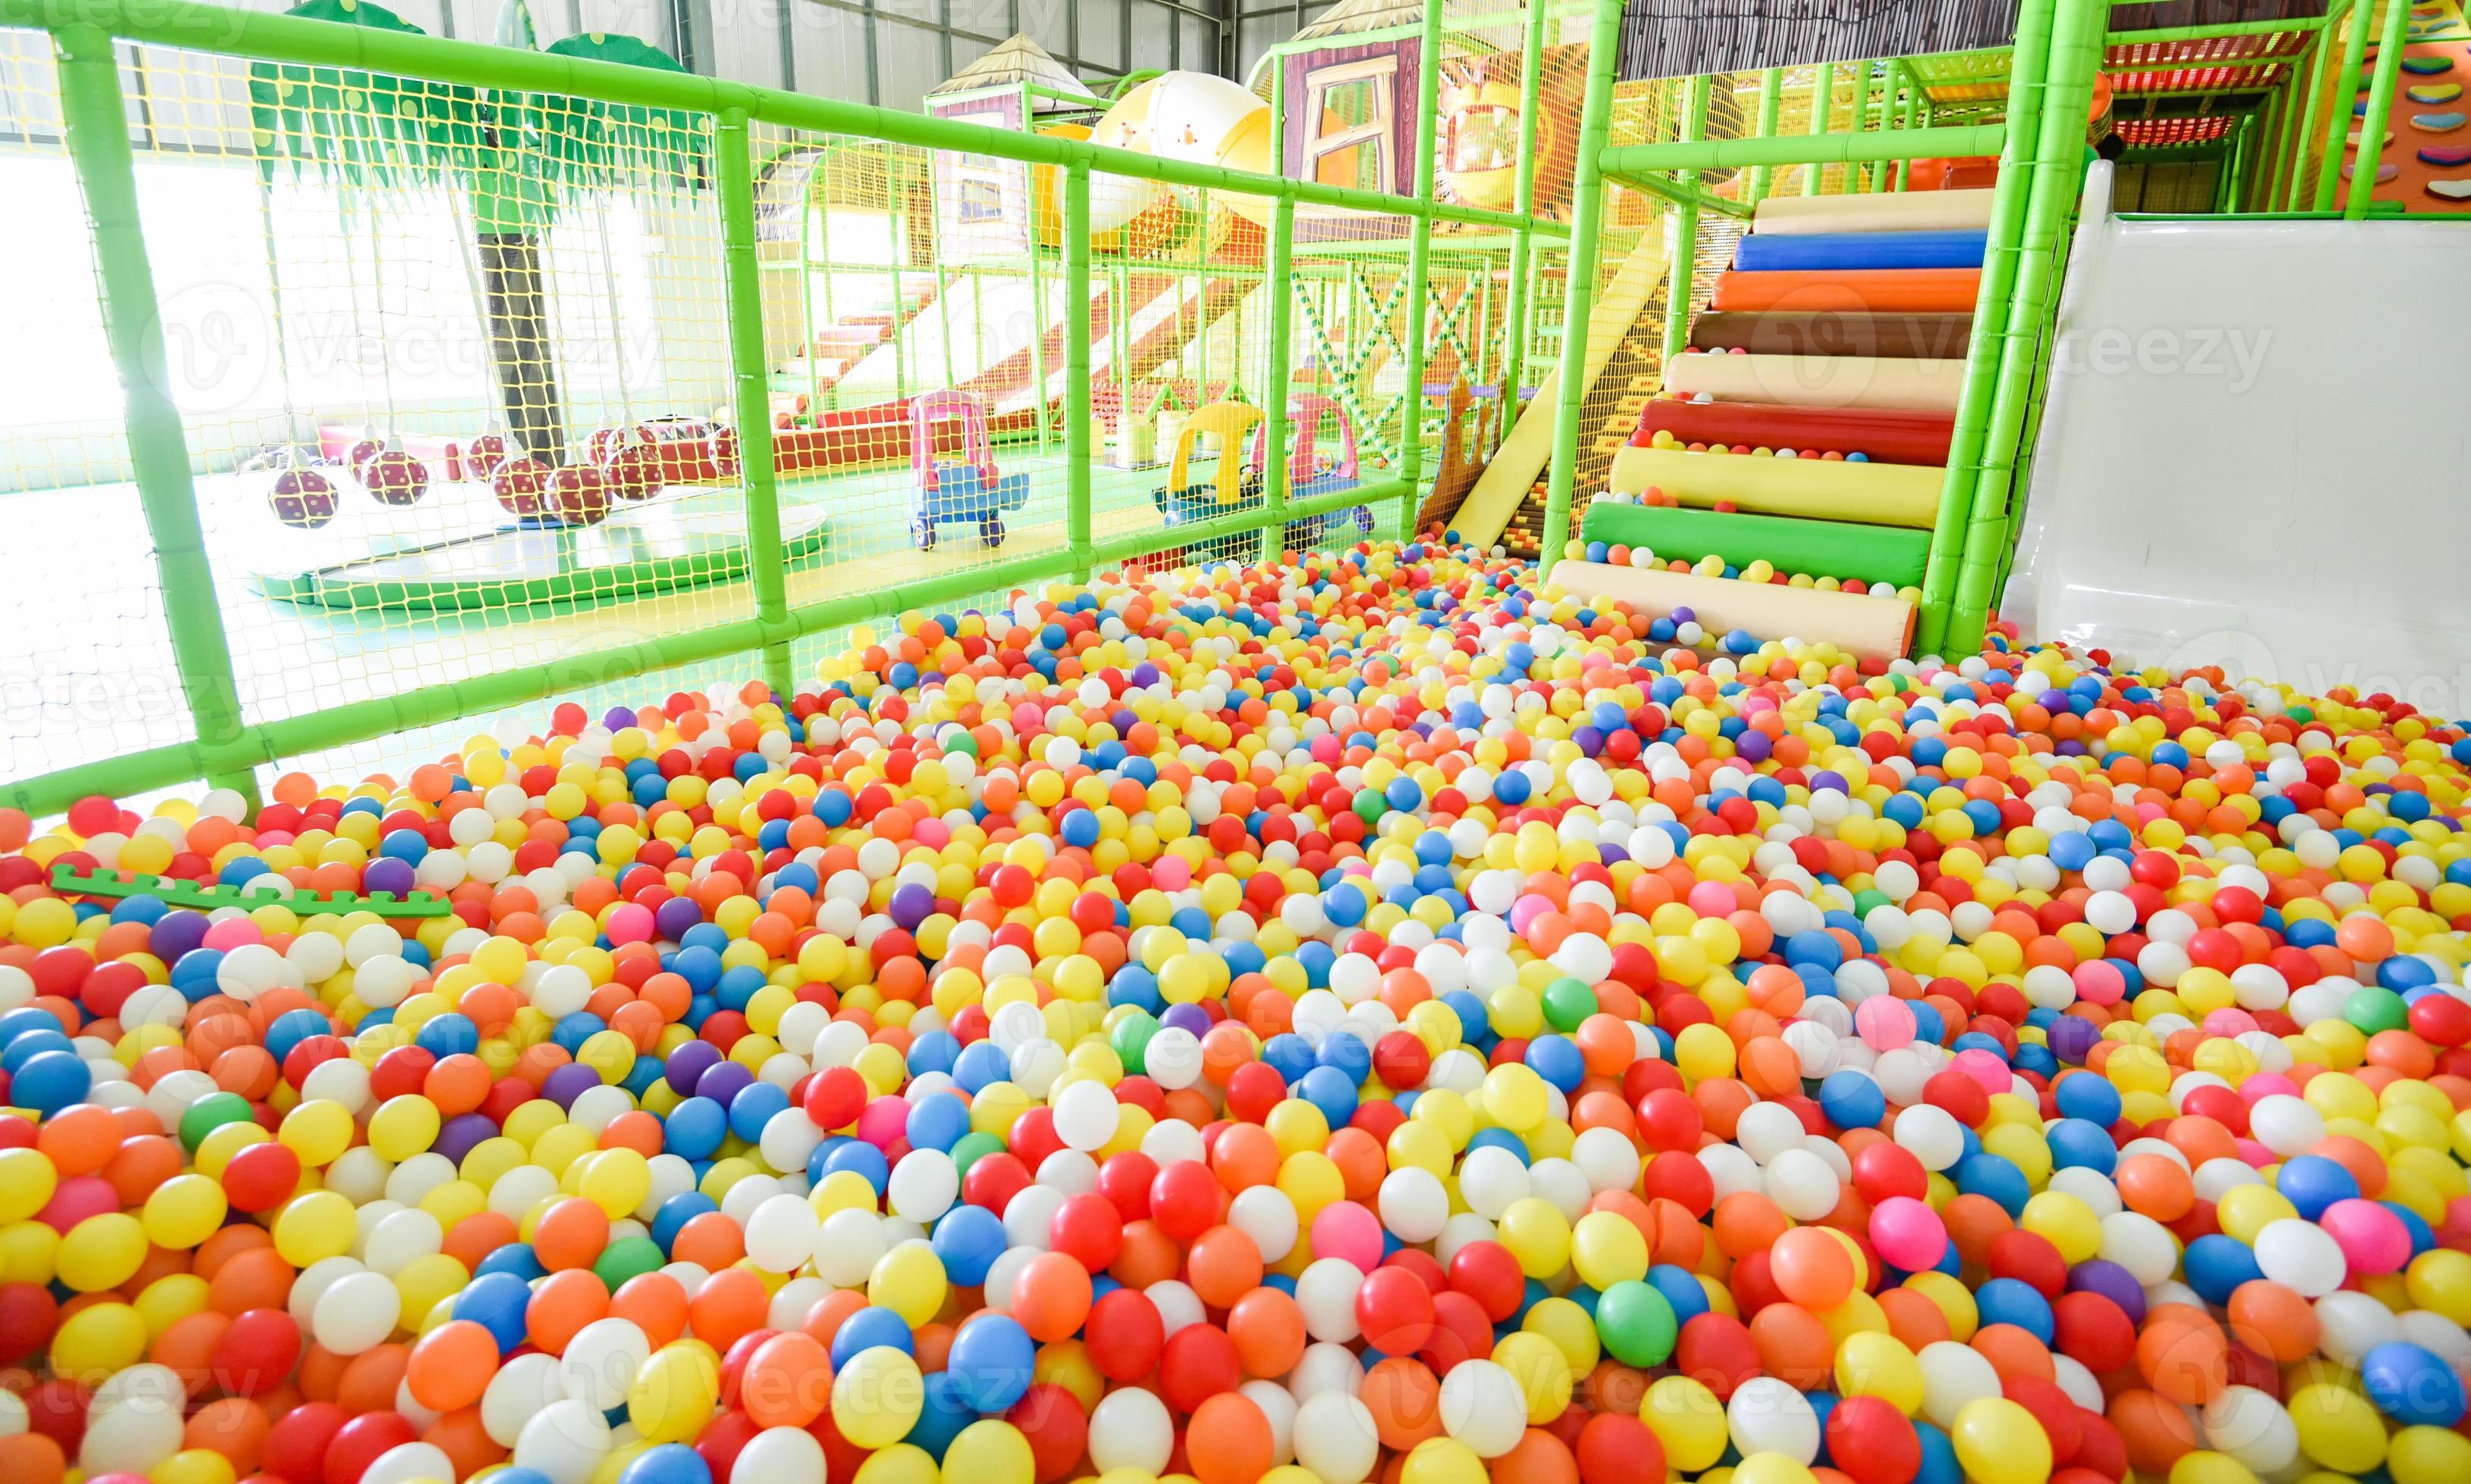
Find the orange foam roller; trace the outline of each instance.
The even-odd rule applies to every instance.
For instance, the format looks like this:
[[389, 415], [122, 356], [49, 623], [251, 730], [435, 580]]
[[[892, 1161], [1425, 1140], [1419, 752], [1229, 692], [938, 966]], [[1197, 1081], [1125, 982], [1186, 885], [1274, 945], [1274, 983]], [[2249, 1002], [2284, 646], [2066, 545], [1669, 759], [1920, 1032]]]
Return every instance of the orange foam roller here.
[[1918, 270], [1727, 271], [1718, 277], [1710, 309], [1727, 312], [1775, 312], [1963, 313], [1973, 309], [1981, 278], [1979, 269], [1931, 269]]

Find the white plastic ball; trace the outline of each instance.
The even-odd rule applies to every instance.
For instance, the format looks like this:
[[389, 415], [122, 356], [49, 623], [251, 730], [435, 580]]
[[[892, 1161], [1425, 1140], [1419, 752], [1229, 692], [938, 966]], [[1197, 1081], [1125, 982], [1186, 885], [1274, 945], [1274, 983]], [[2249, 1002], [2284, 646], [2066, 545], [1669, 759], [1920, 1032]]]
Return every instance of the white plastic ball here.
[[1444, 1431], [1483, 1458], [1498, 1457], [1514, 1449], [1524, 1435], [1528, 1421], [1523, 1390], [1508, 1370], [1490, 1359], [1468, 1359], [1452, 1367], [1441, 1378], [1438, 1408]]
[[535, 1469], [555, 1484], [586, 1484], [613, 1444], [610, 1427], [602, 1413], [582, 1400], [562, 1398], [537, 1412], [523, 1425], [512, 1453], [515, 1467]]
[[1363, 1272], [1343, 1259], [1330, 1258], [1314, 1260], [1298, 1279], [1294, 1297], [1303, 1313], [1307, 1332], [1315, 1339], [1341, 1343], [1354, 1339], [1359, 1332], [1354, 1302], [1356, 1289], [1363, 1284]]
[[1122, 1387], [1104, 1396], [1091, 1415], [1088, 1431], [1090, 1460], [1102, 1475], [1115, 1469], [1129, 1469], [1151, 1474], [1163, 1473], [1172, 1452], [1175, 1428], [1165, 1403], [1155, 1394], [1139, 1387]]
[[1335, 1386], [1310, 1394], [1298, 1408], [1294, 1425], [1295, 1461], [1329, 1484], [1359, 1484], [1371, 1475], [1378, 1459], [1379, 1448], [1377, 1425], [1369, 1409], [1351, 1392]]

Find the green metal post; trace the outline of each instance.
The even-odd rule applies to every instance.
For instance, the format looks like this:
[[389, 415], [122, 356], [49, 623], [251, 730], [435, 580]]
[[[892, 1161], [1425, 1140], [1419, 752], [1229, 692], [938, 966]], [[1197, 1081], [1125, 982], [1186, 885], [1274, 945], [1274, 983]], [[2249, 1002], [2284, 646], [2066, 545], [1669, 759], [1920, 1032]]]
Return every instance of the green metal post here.
[[[1429, 306], [1431, 229], [1430, 215], [1419, 215], [1412, 224], [1406, 271], [1408, 280], [1402, 426], [1399, 475], [1407, 487], [1397, 516], [1396, 532], [1401, 540], [1411, 537], [1420, 504], [1423, 470], [1424, 376], [1427, 361], [1426, 321]], [[1442, 4], [1427, 4], [1424, 12], [1419, 68], [1414, 195], [1422, 202], [1434, 199], [1439, 73], [1442, 46]], [[1272, 418], [1284, 418], [1283, 401], [1264, 409]]]
[[2229, 131], [2229, 153], [2222, 164], [2222, 170], [2214, 174], [2214, 209], [2218, 212], [2236, 212], [2239, 208], [2239, 172], [2242, 166], [2239, 156], [2248, 141], [2246, 130], [2234, 121]]
[[[1064, 445], [1065, 449], [1067, 546], [1073, 580], [1086, 582], [1091, 575], [1094, 530], [1092, 506], [1090, 263], [1089, 224], [1091, 183], [1088, 165], [1077, 162], [1068, 169], [1065, 179], [1062, 225], [1066, 309], [1064, 317], [1066, 367]], [[1118, 367], [1119, 384], [1126, 398], [1131, 391]]]
[[[1766, 138], [1774, 136], [1780, 109], [1783, 68], [1772, 67], [1763, 71], [1758, 107], [1753, 130], [1753, 137]], [[1747, 200], [1753, 207], [1768, 196], [1773, 184], [1774, 167], [1762, 165], [1752, 170], [1747, 189]]]
[[2278, 178], [2282, 137], [2291, 106], [2289, 88], [2276, 88], [2269, 97], [2262, 114], [2257, 136], [2257, 154], [2249, 199], [2242, 209], [2252, 210], [2270, 206]]
[[745, 513], [749, 577], [757, 617], [767, 635], [763, 648], [765, 679], [785, 697], [795, 693], [790, 643], [793, 632], [787, 601], [758, 252], [754, 219], [747, 113], [731, 107], [718, 116], [715, 144], [740, 469]]
[[[944, 302], [950, 288], [941, 259], [941, 248], [944, 237], [940, 199], [936, 184], [932, 156], [928, 159], [926, 176], [930, 229], [929, 237], [929, 263], [938, 303]], [[940, 379], [947, 388], [959, 382], [953, 361], [953, 317], [948, 313], [938, 314], [943, 360]], [[896, 328], [899, 323], [900, 299], [897, 293], [894, 314]]]
[[1589, 322], [1592, 317], [1604, 192], [1599, 157], [1607, 145], [1624, 0], [1598, 0], [1592, 25], [1573, 186], [1573, 227], [1568, 250], [1552, 456], [1548, 468], [1546, 505], [1540, 535], [1540, 572], [1548, 575], [1567, 539], [1583, 412]]
[[[1682, 204], [1673, 210], [1674, 231], [1665, 321], [1661, 346], [1662, 364], [1667, 365], [1687, 347], [1691, 312], [1691, 284], [1695, 267], [1696, 236], [1699, 224], [1699, 208], [1694, 199]], [[1704, 140], [1713, 80], [1704, 75], [1689, 80], [1682, 137], [1683, 143]], [[1701, 177], [1697, 170], [1679, 171], [1681, 185], [1695, 194]]]
[[1285, 285], [1291, 270], [1294, 224], [1294, 201], [1283, 198], [1276, 201], [1265, 254], [1269, 298], [1263, 477], [1265, 525], [1261, 532], [1260, 558], [1265, 564], [1277, 561], [1282, 554], [1289, 485], [1287, 442], [1283, 423], [1287, 413], [1291, 353], [1293, 294]]
[[[1869, 131], [1869, 115], [1871, 99], [1873, 63], [1864, 60], [1853, 64], [1856, 70], [1851, 114], [1847, 131], [1856, 135]], [[1842, 180], [1845, 194], [1856, 194], [1866, 190], [1863, 167], [1858, 163], [1848, 163]]]
[[[1906, 95], [1904, 110], [1899, 122], [1900, 130], [1911, 130], [1918, 127], [1922, 106], [1922, 96], [1918, 78], [1914, 79], [1911, 90]], [[1898, 192], [1908, 191], [1910, 182], [1911, 158], [1903, 158], [1894, 162], [1894, 189]]]
[[[2333, 104], [2326, 126], [2313, 209], [2321, 212], [2334, 209], [2345, 137], [2351, 127], [2371, 14], [2370, 0], [2355, 0], [2336, 78]], [[2400, 0], [2389, 0], [2389, 9], [2408, 9]]]
[[2365, 114], [2360, 124], [2361, 140], [2344, 207], [2344, 219], [2354, 221], [2366, 219], [2384, 149], [2384, 138], [2389, 118], [2404, 48], [2405, 22], [2410, 8], [2404, 0], [2389, 0]]
[[[1830, 131], [1837, 71], [1835, 63], [1825, 63], [1819, 68], [1814, 82], [1811, 110], [1806, 131], [1810, 135], [1821, 135]], [[1814, 161], [1806, 166], [1801, 194], [1807, 197], [1822, 195], [1825, 167]]]
[[254, 811], [259, 793], [244, 745], [243, 718], [231, 656], [199, 513], [184, 429], [172, 396], [158, 302], [139, 213], [124, 98], [111, 36], [97, 27], [78, 24], [57, 31], [58, 85], [67, 149], [91, 220], [102, 315], [121, 386], [129, 461], [149, 530], [174, 659], [197, 737], [195, 765], [213, 786], [239, 790]]
[[[1536, 136], [1541, 105], [1541, 64], [1547, 0], [1529, 0], [1522, 44], [1521, 100], [1518, 157], [1515, 163], [1514, 210], [1519, 224], [1514, 227], [1509, 265], [1508, 302], [1504, 318], [1507, 333], [1499, 378], [1500, 416], [1494, 426], [1503, 436], [1518, 413], [1518, 390], [1525, 374], [1524, 362], [1533, 334], [1534, 303], [1532, 233], [1527, 225], [1534, 214]], [[1281, 85], [1274, 72], [1274, 91]]]
[[[1042, 271], [1042, 251], [1033, 238], [1027, 259], [1027, 273], [1033, 309], [1033, 327], [1028, 343], [1034, 392], [1031, 409], [1036, 426], [1036, 448], [1044, 455], [1050, 442], [1050, 418], [1048, 399], [1048, 370], [1046, 363], [1045, 325], [1048, 318]], [[983, 292], [986, 280], [981, 276], [974, 287], [976, 292]]]
[[2331, 16], [2314, 35], [2302, 59], [2308, 81], [2303, 102], [2292, 122], [2289, 165], [2282, 191], [2276, 199], [2282, 210], [2298, 210], [2298, 197], [2324, 80], [2327, 30], [2332, 23]]
[[2012, 486], [2039, 356], [2042, 321], [2057, 291], [2058, 267], [2083, 175], [2083, 121], [2102, 54], [2102, 29], [2108, 8], [2102, 0], [2060, 0], [2054, 23], [2030, 200], [1996, 389], [1968, 512], [1964, 558], [1942, 648], [1953, 655], [1972, 652], [1979, 646], [1996, 592], [1997, 577], [2018, 495]]
[[1965, 375], [1953, 426], [1949, 455], [1926, 565], [1916, 642], [1918, 653], [1933, 653], [1944, 634], [1959, 574], [1973, 484], [1980, 464], [2006, 346], [2009, 298], [2016, 281], [2043, 105], [2055, 0], [2026, 0], [2019, 10], [2006, 124], [1981, 278], [1969, 336]]

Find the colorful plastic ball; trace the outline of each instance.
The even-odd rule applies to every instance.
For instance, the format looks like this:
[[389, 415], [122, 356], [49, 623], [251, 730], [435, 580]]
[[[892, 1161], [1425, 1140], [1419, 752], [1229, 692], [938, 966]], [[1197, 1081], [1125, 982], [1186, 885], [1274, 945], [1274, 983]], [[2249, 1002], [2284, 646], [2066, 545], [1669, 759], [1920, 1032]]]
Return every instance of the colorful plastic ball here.
[[2465, 1413], [2464, 1382], [2454, 1367], [2426, 1348], [2401, 1340], [2383, 1344], [2367, 1352], [2361, 1363], [2360, 1378], [2368, 1397], [2381, 1411], [2400, 1425], [2450, 1427], [2459, 1422]]

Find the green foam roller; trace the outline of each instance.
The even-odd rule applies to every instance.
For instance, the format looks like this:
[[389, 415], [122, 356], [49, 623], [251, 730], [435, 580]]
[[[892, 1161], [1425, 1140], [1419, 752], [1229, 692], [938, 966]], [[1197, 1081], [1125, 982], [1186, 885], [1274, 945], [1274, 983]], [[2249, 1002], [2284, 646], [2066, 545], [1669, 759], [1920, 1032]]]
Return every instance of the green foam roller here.
[[1763, 558], [1779, 571], [1913, 586], [1921, 581], [1931, 536], [1929, 530], [1597, 501], [1588, 506], [1582, 520], [1582, 536], [1586, 541], [1649, 548], [1660, 557], [1696, 562], [1712, 554], [1737, 569]]

